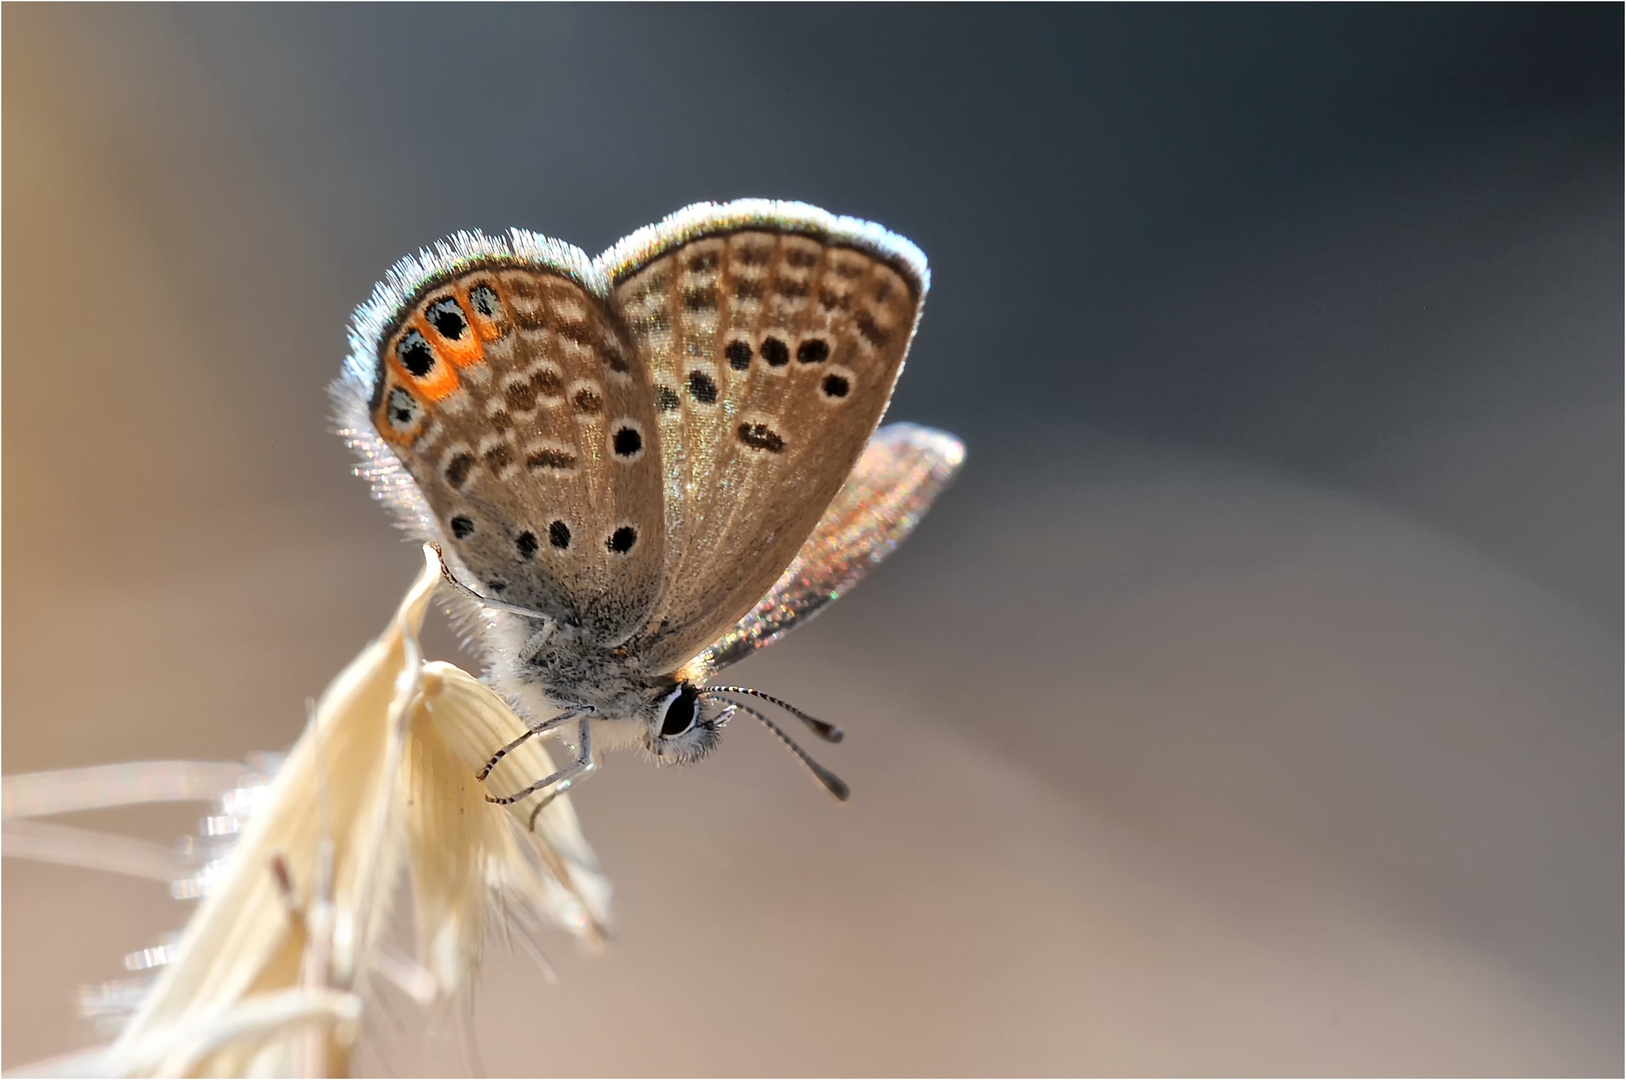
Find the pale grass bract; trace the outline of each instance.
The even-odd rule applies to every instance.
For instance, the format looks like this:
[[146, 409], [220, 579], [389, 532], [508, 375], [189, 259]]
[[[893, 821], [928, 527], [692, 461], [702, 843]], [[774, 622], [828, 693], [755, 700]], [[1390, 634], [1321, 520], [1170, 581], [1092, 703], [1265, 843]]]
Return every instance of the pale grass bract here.
[[[529, 804], [501, 808], [486, 801], [473, 775], [494, 743], [510, 740], [526, 727], [484, 684], [451, 664], [424, 661], [416, 639], [442, 573], [437, 555], [426, 546], [424, 567], [387, 630], [336, 678], [316, 705], [311, 724], [279, 769], [138, 1010], [115, 1043], [19, 1070], [34, 1075], [347, 1075], [371, 983], [388, 976], [429, 998], [457, 994], [474, 978], [492, 911], [503, 911], [522, 935], [545, 923], [560, 925], [590, 944], [601, 941], [608, 925], [609, 890], [566, 797], [553, 798], [534, 818]], [[133, 856], [162, 849], [107, 837], [117, 856], [109, 861], [86, 832], [55, 850], [12, 851], [12, 829], [43, 813], [140, 798], [194, 798], [231, 781], [231, 767], [193, 764], [37, 780], [7, 778], [7, 851], [161, 877], [164, 865], [141, 866]], [[417, 963], [385, 953], [385, 930], [401, 873], [409, 880], [417, 933]], [[552, 764], [540, 740], [531, 740], [514, 753], [514, 768], [548, 771]]]

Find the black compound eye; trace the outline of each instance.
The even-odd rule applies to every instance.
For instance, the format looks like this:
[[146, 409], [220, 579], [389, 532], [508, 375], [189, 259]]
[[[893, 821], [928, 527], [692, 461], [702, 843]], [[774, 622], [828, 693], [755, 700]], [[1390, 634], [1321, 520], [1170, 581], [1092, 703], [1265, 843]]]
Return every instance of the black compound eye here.
[[670, 738], [682, 735], [693, 727], [696, 719], [698, 692], [693, 686], [685, 684], [668, 703], [660, 732], [662, 738]]

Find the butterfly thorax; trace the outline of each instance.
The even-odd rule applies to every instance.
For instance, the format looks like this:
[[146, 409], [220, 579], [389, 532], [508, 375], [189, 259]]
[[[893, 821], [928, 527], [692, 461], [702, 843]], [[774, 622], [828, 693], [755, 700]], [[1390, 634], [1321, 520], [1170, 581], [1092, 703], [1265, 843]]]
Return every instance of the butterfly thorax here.
[[567, 623], [538, 623], [532, 624], [524, 642], [515, 650], [511, 673], [514, 678], [540, 691], [552, 704], [560, 706], [589, 705], [605, 716], [632, 718], [642, 713], [645, 703], [660, 689], [672, 687], [678, 681], [670, 676], [653, 676], [641, 670], [625, 647], [608, 645], [577, 626]]
[[720, 729], [732, 711], [725, 703], [703, 700], [701, 684], [676, 674], [652, 674], [641, 669], [638, 655], [625, 647], [608, 645], [577, 624], [502, 616], [495, 620], [489, 637], [492, 680], [530, 724], [539, 724], [564, 711], [585, 708], [599, 745], [606, 749], [641, 747], [663, 763], [683, 763], [697, 760], [715, 747]]

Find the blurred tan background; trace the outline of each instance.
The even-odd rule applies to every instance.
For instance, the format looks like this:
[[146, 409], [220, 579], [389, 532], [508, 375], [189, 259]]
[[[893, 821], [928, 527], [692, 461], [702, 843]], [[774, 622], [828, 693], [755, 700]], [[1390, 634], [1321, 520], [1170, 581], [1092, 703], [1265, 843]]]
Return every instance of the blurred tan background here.
[[[329, 432], [325, 388], [344, 352], [344, 319], [392, 259], [457, 227], [525, 225], [593, 250], [691, 200], [749, 195], [802, 198], [901, 230], [932, 256], [935, 290], [892, 416], [950, 427], [971, 445], [967, 473], [893, 562], [817, 623], [739, 669], [739, 678], [844, 724], [848, 742], [820, 754], [856, 791], [835, 807], [763, 731], [736, 725], [715, 758], [683, 772], [612, 758], [576, 804], [619, 893], [620, 940], [605, 957], [552, 941], [559, 983], [495, 946], [471, 1013], [422, 1023], [404, 1002], [374, 1015], [367, 1066], [381, 1076], [462, 1071], [464, 1023], [490, 1074], [1619, 1074], [1622, 1068], [1620, 8], [1282, 9], [142, 8], [11, 6], [4, 8], [4, 772], [170, 757], [233, 759], [292, 742], [311, 696], [381, 627], [417, 565]], [[3, 1063], [9, 1067], [88, 1042], [72, 996], [186, 915], [159, 885], [10, 860], [4, 864]], [[194, 826], [194, 807], [83, 818], [164, 842]]]

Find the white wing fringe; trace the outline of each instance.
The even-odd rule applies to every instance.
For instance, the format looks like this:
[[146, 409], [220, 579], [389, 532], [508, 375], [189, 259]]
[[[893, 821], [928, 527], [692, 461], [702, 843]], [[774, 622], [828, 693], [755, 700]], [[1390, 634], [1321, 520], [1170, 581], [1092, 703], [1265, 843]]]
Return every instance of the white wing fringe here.
[[[387, 629], [334, 680], [223, 864], [208, 876], [207, 893], [149, 994], [115, 1043], [15, 1070], [26, 1075], [350, 1075], [370, 978], [388, 977], [421, 1001], [465, 991], [477, 969], [491, 911], [498, 910], [525, 942], [544, 924], [558, 924], [591, 945], [607, 934], [609, 889], [565, 795], [552, 799], [527, 828], [538, 797], [503, 808], [486, 802], [475, 773], [497, 749], [527, 727], [485, 684], [451, 664], [423, 662], [417, 636], [442, 572], [437, 554], [425, 545], [425, 565]], [[94, 804], [95, 792], [45, 784], [7, 777], [7, 819]], [[419, 958], [417, 964], [380, 953], [401, 871], [409, 875]], [[503, 759], [496, 782], [530, 781], [555, 771], [541, 738], [533, 738]], [[159, 785], [154, 798], [182, 798], [225, 780], [188, 774], [190, 782]], [[179, 763], [149, 763], [153, 776], [177, 776]], [[57, 860], [93, 865], [79, 854]]]

